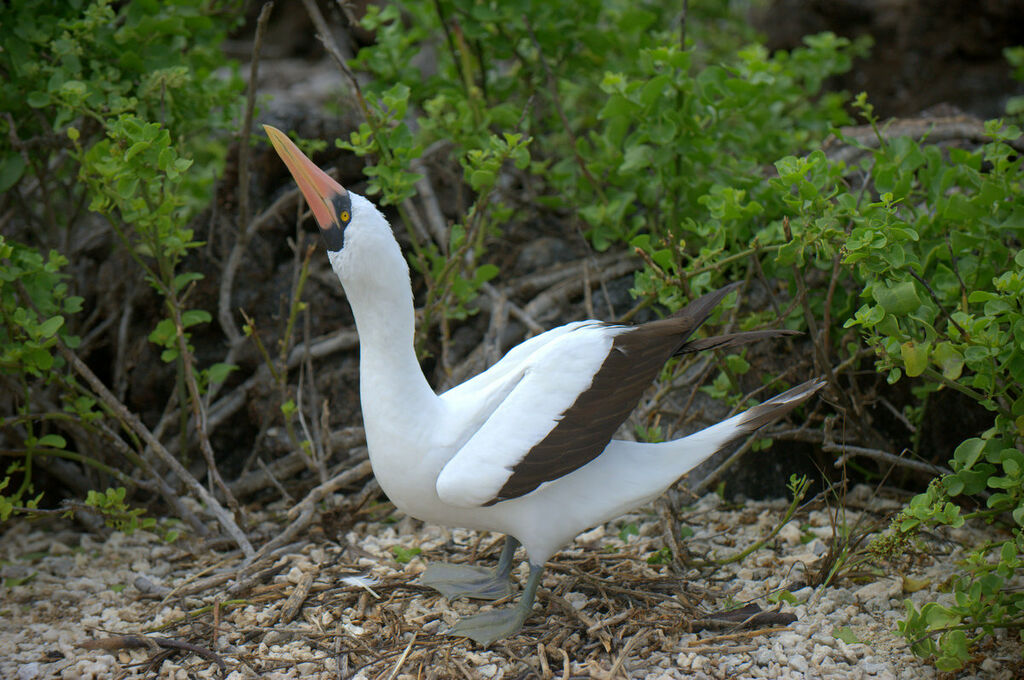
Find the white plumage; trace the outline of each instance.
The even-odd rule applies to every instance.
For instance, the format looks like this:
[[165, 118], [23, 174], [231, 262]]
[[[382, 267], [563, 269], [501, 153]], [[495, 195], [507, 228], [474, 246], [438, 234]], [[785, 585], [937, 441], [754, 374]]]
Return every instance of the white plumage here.
[[267, 127], [267, 133], [308, 200], [329, 248], [329, 258], [352, 307], [360, 340], [360, 395], [369, 454], [376, 477], [387, 496], [399, 509], [426, 522], [504, 533], [510, 537], [497, 572], [468, 567], [432, 565], [423, 580], [449, 596], [496, 598], [508, 592], [507, 582], [515, 547], [520, 542], [530, 558], [531, 576], [518, 608], [492, 611], [462, 620], [451, 632], [487, 643], [517, 631], [528, 615], [544, 562], [578, 533], [657, 498], [682, 475], [730, 441], [782, 415], [815, 393], [824, 383], [812, 380], [748, 411], [685, 438], [656, 444], [609, 440], [664, 361], [674, 353], [747, 342], [767, 334], [743, 334], [687, 344], [687, 338], [726, 294], [723, 290], [696, 301], [678, 317], [633, 328], [589, 320], [571, 323], [526, 340], [485, 372], [438, 396], [422, 374], [414, 350], [414, 309], [408, 267], [388, 222], [370, 201], [341, 187], [312, 163], [280, 131]]

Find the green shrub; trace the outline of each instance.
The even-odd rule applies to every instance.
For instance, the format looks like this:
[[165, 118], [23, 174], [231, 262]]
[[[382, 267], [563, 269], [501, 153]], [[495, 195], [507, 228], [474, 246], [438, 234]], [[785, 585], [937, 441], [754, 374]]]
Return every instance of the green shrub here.
[[[187, 328], [211, 319], [208, 311], [187, 308], [188, 287], [202, 275], [180, 270], [186, 252], [200, 245], [186, 224], [211, 201], [214, 176], [222, 169], [227, 147], [223, 137], [238, 112], [240, 79], [213, 75], [224, 64], [220, 49], [232, 16], [199, 0], [145, 1], [115, 4], [106, 0], [61, 2], [41, 0], [3, 4], [0, 11], [4, 34], [0, 58], [0, 110], [0, 189], [16, 199], [22, 233], [37, 244], [72, 244], [97, 224], [82, 208], [101, 216], [117, 237], [108, 258], [132, 257], [165, 303], [167, 316], [149, 336], [163, 351], [163, 358], [187, 369]], [[98, 471], [107, 481], [130, 482], [98, 442], [109, 441], [119, 422], [98, 406], [94, 393], [80, 383], [57, 350], [60, 343], [76, 348], [82, 297], [70, 294], [75, 284], [66, 273], [69, 253], [42, 256], [36, 246], [0, 238], [0, 323], [0, 369], [12, 391], [13, 416], [0, 419], [0, 428], [18, 454], [6, 471], [0, 515], [36, 507], [39, 497], [33, 491], [33, 462], [41, 455], [65, 458]], [[226, 367], [214, 365], [196, 372], [201, 387], [226, 375]], [[116, 447], [133, 467], [141, 463], [130, 446]], [[10, 474], [21, 480], [12, 488]], [[135, 527], [136, 520], [118, 526]]]
[[[571, 9], [551, 3], [406, 2], [369, 12], [365, 27], [377, 29], [377, 44], [361, 50], [354, 65], [372, 73], [371, 109], [386, 112], [345, 146], [376, 157], [370, 171], [386, 200], [402, 201], [414, 192], [409, 162], [442, 139], [462, 158], [494, 136], [517, 129], [530, 136], [530, 167], [538, 205], [582, 226], [596, 250], [629, 245], [643, 253], [647, 266], [636, 276], [635, 295], [671, 309], [728, 279], [762, 277], [786, 285], [798, 304], [752, 312], [737, 321], [744, 328], [756, 327], [783, 313], [785, 325], [800, 329], [817, 319], [815, 369], [844, 376], [874, 354], [876, 369], [891, 383], [912, 379], [911, 400], [900, 405], [907, 420], [918, 426], [928, 400], [939, 390], [958, 390], [992, 412], [992, 428], [958, 447], [952, 473], [911, 502], [894, 526], [892, 545], [908, 546], [915, 531], [964, 521], [955, 499], [988, 491], [986, 510], [971, 515], [1014, 522], [1014, 539], [974, 550], [956, 587], [957, 607], [910, 609], [902, 628], [919, 653], [934, 654], [943, 670], [962, 666], [968, 646], [998, 626], [1020, 627], [1018, 600], [1007, 586], [1020, 561], [1019, 521], [1024, 515], [1024, 400], [1024, 334], [1020, 245], [1023, 213], [1021, 156], [1008, 145], [1021, 134], [1015, 126], [995, 121], [986, 124], [987, 142], [978, 149], [949, 147], [882, 133], [863, 94], [851, 103], [841, 94], [820, 92], [827, 77], [847, 70], [868, 45], [827, 34], [808, 37], [800, 49], [772, 54], [755, 44], [723, 46], [701, 28], [714, 24], [714, 8], [691, 6], [686, 49], [681, 49], [669, 6], [585, 2]], [[826, 135], [853, 121], [848, 104], [875, 128], [878, 139], [850, 165], [831, 159], [821, 146]], [[709, 388], [717, 397], [736, 392], [734, 379], [750, 366], [736, 354], [722, 359], [722, 372]], [[426, 46], [437, 51], [437, 72], [424, 78], [411, 58]], [[885, 437], [858, 421], [849, 430], [873, 445]], [[488, 239], [498, 234], [498, 219], [472, 261], [486, 261]], [[442, 253], [416, 254], [422, 271]], [[1020, 51], [1008, 51], [1008, 57], [1019, 67]], [[917, 637], [942, 634], [937, 643]], [[575, 11], [597, 18], [584, 22]]]
[[[935, 655], [939, 670], [957, 670], [969, 660], [968, 648], [996, 628], [1019, 629], [1024, 622], [1024, 598], [1010, 585], [1021, 564], [1024, 514], [1024, 266], [1020, 245], [1024, 221], [1024, 168], [1020, 155], [1007, 144], [1021, 137], [1018, 127], [992, 120], [984, 128], [990, 141], [975, 150], [949, 149], [903, 137], [878, 139], [879, 144], [856, 169], [868, 179], [864, 188], [854, 190], [843, 180], [851, 170], [830, 162], [820, 153], [778, 160], [779, 179], [773, 183], [786, 194], [796, 219], [793, 241], [780, 251], [777, 260], [802, 266], [824, 267], [829, 253], [838, 253], [860, 291], [861, 304], [842, 324], [859, 330], [862, 341], [875, 352], [877, 370], [891, 383], [912, 377], [915, 399], [904, 411], [919, 424], [927, 400], [939, 390], [956, 390], [976, 401], [992, 414], [991, 427], [958, 445], [950, 465], [953, 470], [912, 500], [890, 530], [903, 545], [920, 530], [962, 525], [965, 518], [954, 500], [986, 494], [985, 510], [970, 513], [967, 519], [1008, 520], [1011, 537], [994, 545], [970, 546], [962, 573], [954, 581], [955, 606], [930, 603], [919, 610], [907, 601], [908, 618], [900, 626], [918, 654]], [[861, 96], [857, 103], [872, 124], [871, 109]]]

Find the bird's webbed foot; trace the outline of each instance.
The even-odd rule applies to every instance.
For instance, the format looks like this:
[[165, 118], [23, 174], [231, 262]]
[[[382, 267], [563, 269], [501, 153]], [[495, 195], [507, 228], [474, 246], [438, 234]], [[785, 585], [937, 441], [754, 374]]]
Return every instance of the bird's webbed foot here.
[[489, 569], [475, 566], [438, 563], [430, 564], [420, 578], [420, 583], [436, 590], [450, 600], [460, 597], [487, 600], [497, 600], [511, 595], [513, 591], [510, 578], [513, 559], [520, 542], [508, 535], [496, 569]]
[[460, 619], [446, 634], [450, 636], [467, 637], [482, 645], [487, 646], [500, 639], [510, 637], [522, 629], [524, 623], [530, 612], [529, 608], [517, 606], [511, 608], [495, 609]]
[[496, 570], [475, 566], [438, 563], [431, 563], [420, 578], [420, 583], [436, 590], [449, 600], [461, 597], [486, 600], [499, 600], [512, 594], [512, 586], [508, 575], [501, 576]]
[[486, 647], [497, 640], [509, 637], [520, 631], [532, 610], [543, 567], [531, 564], [529, 578], [516, 606], [509, 608], [491, 610], [460, 619], [446, 634], [450, 636], [467, 637]]

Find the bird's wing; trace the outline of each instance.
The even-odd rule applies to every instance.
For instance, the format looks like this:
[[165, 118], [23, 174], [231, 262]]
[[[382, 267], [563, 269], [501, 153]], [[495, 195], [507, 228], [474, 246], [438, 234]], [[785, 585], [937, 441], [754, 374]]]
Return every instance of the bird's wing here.
[[[465, 424], [465, 440], [439, 474], [436, 486], [439, 498], [453, 505], [469, 507], [491, 504], [525, 495], [544, 483], [566, 475], [598, 457], [668, 359], [681, 348], [691, 334], [730, 290], [731, 286], [701, 297], [671, 317], [632, 328], [592, 322], [580, 324], [540, 345], [538, 349], [507, 364], [490, 383], [495, 389], [472, 412], [479, 415]], [[465, 390], [448, 403], [466, 408], [465, 398], [487, 395], [479, 383], [473, 390]]]
[[560, 326], [530, 338], [512, 348], [496, 363], [485, 371], [453, 387], [442, 394], [441, 398], [451, 403], [470, 403], [486, 401], [498, 385], [506, 384], [510, 378], [515, 381], [515, 376], [521, 376], [526, 363], [545, 346], [583, 326], [599, 326], [602, 322], [590, 320], [574, 322]]

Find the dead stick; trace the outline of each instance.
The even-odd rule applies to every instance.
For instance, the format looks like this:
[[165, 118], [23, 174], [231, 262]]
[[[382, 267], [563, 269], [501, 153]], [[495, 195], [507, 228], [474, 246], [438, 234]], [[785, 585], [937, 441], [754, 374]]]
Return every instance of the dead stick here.
[[187, 342], [181, 311], [181, 305], [175, 301], [170, 305], [177, 334], [178, 347], [184, 370], [184, 382], [189, 393], [192, 413], [201, 451], [207, 464], [207, 471], [210, 478], [224, 496], [228, 505], [236, 515], [242, 516], [242, 509], [221, 476], [215, 460], [215, 455], [209, 438], [207, 424], [207, 410], [201, 396], [193, 367], [195, 359]]
[[262, 546], [259, 552], [248, 556], [243, 566], [243, 570], [264, 555], [289, 542], [311, 522], [318, 503], [325, 497], [338, 489], [366, 476], [372, 474], [372, 468], [368, 460], [355, 467], [341, 473], [312, 489], [301, 502], [289, 511], [289, 517], [294, 518], [290, 524], [273, 539]]
[[89, 385], [92, 390], [109, 409], [128, 427], [137, 434], [189, 489], [206, 505], [222, 527], [248, 557], [255, 555], [255, 550], [232, 516], [217, 500], [153, 435], [137, 416], [118, 400], [84, 362], [62, 342], [58, 342], [59, 351], [73, 368]]
[[824, 442], [821, 447], [823, 451], [844, 454], [835, 461], [834, 466], [838, 468], [848, 459], [857, 456], [869, 458], [885, 463], [904, 467], [933, 476], [939, 474], [952, 474], [951, 470], [943, 466], [902, 457], [882, 450], [843, 444], [836, 444], [829, 442]]
[[252, 132], [255, 95], [258, 83], [258, 68], [262, 43], [267, 23], [273, 6], [273, 2], [267, 2], [263, 6], [258, 19], [252, 52], [248, 89], [238, 156], [239, 176], [238, 198], [239, 202], [238, 236], [222, 273], [218, 299], [218, 319], [221, 327], [228, 339], [231, 351], [243, 338], [231, 313], [230, 301], [235, 277], [252, 232], [250, 221], [249, 182], [250, 139]]

